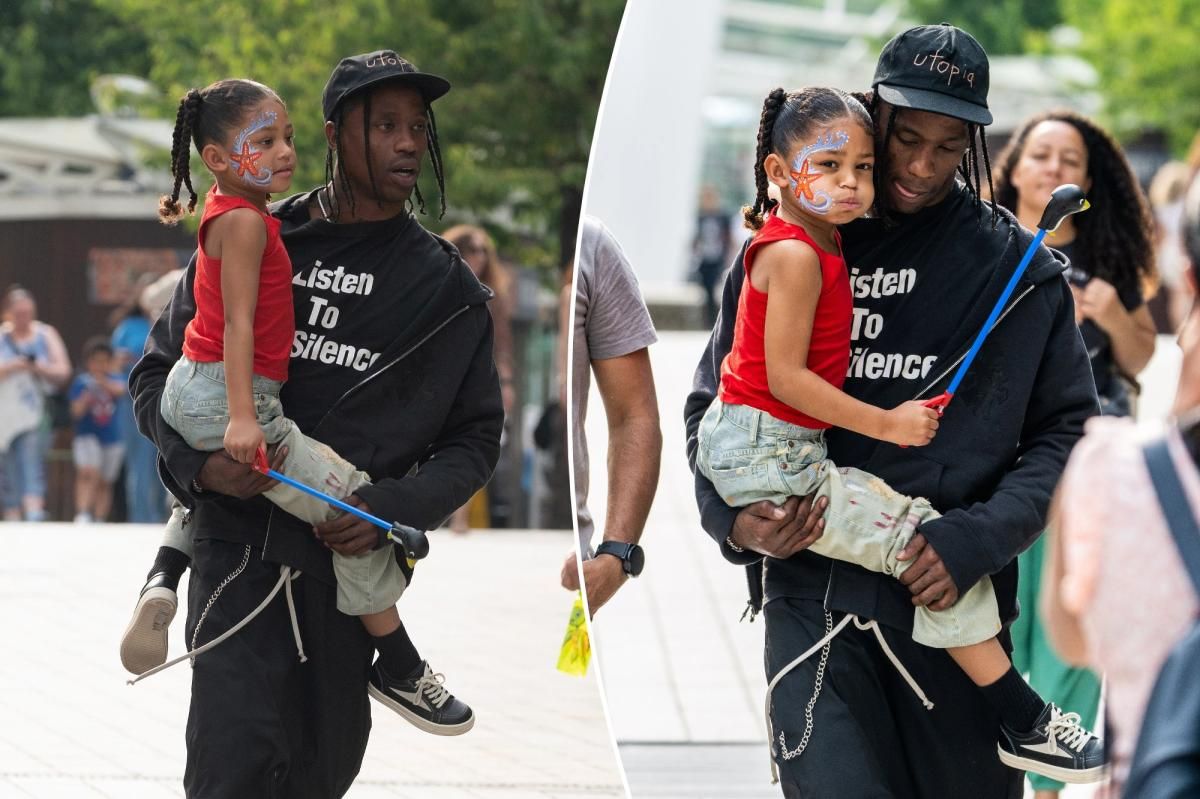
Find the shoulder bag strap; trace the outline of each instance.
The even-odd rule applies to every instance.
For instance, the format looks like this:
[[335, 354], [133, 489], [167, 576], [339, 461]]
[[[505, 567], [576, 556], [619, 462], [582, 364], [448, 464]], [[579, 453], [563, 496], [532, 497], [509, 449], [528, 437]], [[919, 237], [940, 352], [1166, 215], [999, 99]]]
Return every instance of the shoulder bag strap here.
[[1196, 590], [1200, 595], [1200, 529], [1177, 472], [1165, 438], [1144, 445], [1144, 454], [1154, 487], [1176, 545]]

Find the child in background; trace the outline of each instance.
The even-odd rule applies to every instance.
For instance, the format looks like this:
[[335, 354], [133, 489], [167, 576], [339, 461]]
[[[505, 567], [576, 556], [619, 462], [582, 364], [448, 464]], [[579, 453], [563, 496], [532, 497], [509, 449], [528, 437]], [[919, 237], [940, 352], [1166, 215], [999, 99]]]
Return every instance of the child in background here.
[[[813, 552], [898, 578], [912, 563], [898, 558], [922, 522], [939, 516], [926, 499], [902, 496], [873, 475], [828, 461], [823, 430], [835, 425], [875, 439], [905, 446], [925, 446], [935, 437], [938, 413], [914, 400], [887, 411], [859, 401], [842, 392], [850, 355], [852, 296], [837, 227], [866, 214], [873, 202], [874, 131], [869, 113], [856, 99], [837, 89], [809, 88], [792, 94], [776, 88], [766, 99], [760, 123], [755, 171], [757, 194], [754, 205], [745, 209], [746, 225], [756, 233], [744, 256], [746, 278], [739, 300], [732, 349], [722, 365], [719, 393], [700, 423], [697, 466], [731, 507], [767, 500], [782, 504], [790, 495], [826, 497], [825, 534], [809, 547]], [[912, 638], [923, 645], [944, 649], [993, 704], [1002, 720], [998, 754], [1006, 764], [1068, 782], [1094, 782], [1104, 777], [1102, 742], [1078, 724], [1078, 714], [1064, 714], [1043, 700], [1020, 678], [996, 637], [1001, 628], [994, 590], [986, 576], [945, 609], [916, 608]], [[781, 730], [778, 741], [780, 758], [789, 759], [803, 752], [803, 742], [790, 752]], [[892, 660], [928, 708], [933, 707], [898, 661]], [[769, 691], [799, 660], [775, 674], [768, 688], [768, 726], [771, 731]], [[768, 198], [768, 183], [778, 188], [780, 201]]]
[[71, 414], [75, 422], [75, 432], [72, 446], [75, 469], [75, 523], [106, 522], [112, 504], [113, 484], [119, 474], [125, 450], [116, 411], [118, 402], [126, 393], [125, 383], [114, 369], [114, 352], [105, 337], [93, 337], [86, 342], [82, 354], [84, 369], [72, 382], [68, 392]]
[[[280, 222], [266, 211], [270, 194], [288, 189], [295, 164], [291, 122], [282, 100], [269, 87], [247, 80], [224, 80], [184, 95], [178, 110], [172, 157], [173, 193], [161, 201], [160, 216], [170, 225], [184, 216], [178, 200], [182, 183], [192, 192], [188, 212], [194, 211], [196, 196], [191, 186], [189, 145], [192, 141], [215, 181], [207, 196], [199, 228], [195, 287], [196, 315], [186, 328], [182, 356], [168, 376], [159, 411], [195, 450], [226, 450], [234, 459], [249, 465], [268, 442], [288, 449], [281, 473], [344, 499], [370, 479], [322, 443], [304, 436], [282, 410], [278, 394], [286, 378], [294, 331], [291, 263], [280, 236]], [[340, 612], [360, 617], [380, 654], [370, 675], [370, 693], [419, 728], [438, 735], [462, 735], [474, 725], [473, 710], [448, 692], [413, 646], [394, 606], [408, 583], [390, 543], [360, 556], [332, 555]], [[175, 511], [121, 647], [122, 662], [134, 674], [161, 664], [166, 657], [166, 627], [175, 611], [177, 582], [191, 560], [191, 541], [180, 510]], [[280, 483], [263, 495], [287, 512], [316, 525], [341, 514], [326, 503]]]

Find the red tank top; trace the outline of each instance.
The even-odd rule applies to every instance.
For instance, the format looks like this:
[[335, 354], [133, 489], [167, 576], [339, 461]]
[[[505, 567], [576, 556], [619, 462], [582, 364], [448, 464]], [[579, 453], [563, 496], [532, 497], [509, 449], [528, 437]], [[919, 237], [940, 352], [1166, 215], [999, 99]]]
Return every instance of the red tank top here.
[[292, 264], [280, 237], [280, 221], [256, 208], [245, 199], [219, 193], [215, 184], [207, 195], [198, 233], [198, 256], [194, 287], [196, 313], [185, 329], [183, 354], [195, 362], [218, 362], [224, 360], [224, 315], [221, 288], [221, 259], [210, 258], [204, 253], [203, 244], [207, 223], [234, 208], [251, 208], [262, 215], [267, 227], [267, 239], [261, 262], [257, 302], [254, 319], [254, 373], [275, 380], [286, 381], [290, 353], [295, 327], [291, 286]]
[[[843, 386], [849, 365], [851, 323], [853, 306], [848, 272], [843, 256], [823, 251], [802, 228], [771, 213], [747, 249], [744, 260], [745, 278], [739, 300], [732, 347], [722, 364], [719, 397], [725, 403], [746, 405], [768, 413], [776, 418], [812, 429], [828, 429], [830, 424], [806, 415], [775, 398], [769, 391], [765, 359], [764, 338], [768, 293], [756, 290], [750, 279], [754, 257], [764, 245], [777, 241], [795, 239], [807, 243], [818, 254], [822, 280], [821, 292], [816, 309], [807, 361], [808, 368], [839, 390]], [[836, 232], [839, 251], [841, 247], [840, 236]]]

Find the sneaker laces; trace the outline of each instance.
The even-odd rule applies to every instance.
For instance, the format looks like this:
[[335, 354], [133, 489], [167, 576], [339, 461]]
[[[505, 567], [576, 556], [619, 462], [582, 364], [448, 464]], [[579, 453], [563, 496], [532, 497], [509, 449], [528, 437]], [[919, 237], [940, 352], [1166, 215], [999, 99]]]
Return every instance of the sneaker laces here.
[[424, 693], [429, 698], [433, 705], [439, 709], [444, 705], [451, 695], [444, 687], [444, 674], [427, 671], [417, 680], [415, 687], [418, 694]]
[[1069, 748], [1080, 753], [1089, 740], [1094, 737], [1092, 733], [1080, 724], [1081, 718], [1077, 712], [1062, 713], [1057, 707], [1052, 705], [1051, 720], [1046, 726], [1046, 732], [1049, 740], [1055, 745], [1060, 742]]

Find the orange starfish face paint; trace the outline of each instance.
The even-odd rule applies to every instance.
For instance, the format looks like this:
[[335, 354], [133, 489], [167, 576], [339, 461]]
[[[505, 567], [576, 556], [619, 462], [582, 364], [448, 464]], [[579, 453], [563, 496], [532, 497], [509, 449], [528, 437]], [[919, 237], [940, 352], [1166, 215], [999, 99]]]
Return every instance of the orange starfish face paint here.
[[818, 137], [816, 141], [804, 147], [795, 157], [790, 174], [790, 182], [795, 197], [805, 209], [818, 214], [826, 214], [833, 205], [833, 198], [828, 192], [813, 188], [812, 184], [823, 177], [823, 173], [811, 171], [810, 158], [816, 153], [824, 151], [834, 151], [842, 149], [849, 140], [849, 135], [844, 131], [837, 131]]
[[265, 167], [259, 168], [258, 162], [264, 154], [250, 144], [249, 139], [255, 133], [276, 123], [277, 116], [274, 110], [259, 114], [249, 126], [240, 131], [235, 141], [230, 159], [235, 166], [236, 175], [251, 185], [260, 188], [264, 188], [270, 185], [273, 173], [271, 169]]

